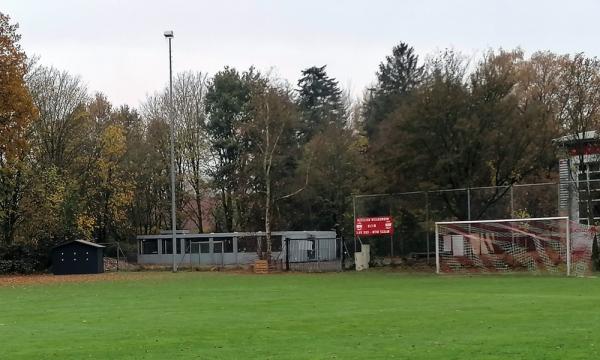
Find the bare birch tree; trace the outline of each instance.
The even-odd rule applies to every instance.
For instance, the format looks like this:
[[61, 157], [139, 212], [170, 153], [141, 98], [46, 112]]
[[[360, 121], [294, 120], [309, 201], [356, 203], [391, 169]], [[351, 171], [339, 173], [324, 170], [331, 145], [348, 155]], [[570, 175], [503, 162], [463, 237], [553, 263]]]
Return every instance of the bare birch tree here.
[[191, 189], [193, 201], [186, 201], [183, 210], [197, 227], [199, 232], [203, 232], [203, 222], [202, 201], [206, 194], [207, 189], [206, 180], [206, 169], [208, 162], [208, 145], [205, 127], [206, 116], [204, 105], [204, 98], [206, 91], [206, 76], [201, 73], [186, 72], [176, 75], [173, 98], [174, 104], [174, 111], [177, 121], [177, 134], [178, 146], [180, 150], [183, 169], [183, 176], [187, 185]]
[[[206, 167], [209, 160], [207, 138], [204, 127], [206, 118], [204, 104], [204, 97], [206, 93], [206, 76], [199, 72], [185, 72], [176, 74], [173, 85], [173, 113], [175, 117], [176, 157], [176, 165], [178, 189], [178, 207], [198, 228], [199, 232], [203, 232], [202, 200], [207, 190], [206, 181]], [[148, 98], [142, 107], [144, 117], [149, 120], [153, 119], [169, 123], [169, 113], [168, 88]]]
[[252, 96], [252, 103], [253, 109], [252, 118], [248, 123], [248, 131], [250, 136], [255, 142], [263, 178], [265, 195], [264, 200], [264, 221], [266, 237], [266, 250], [264, 254], [259, 243], [258, 253], [260, 257], [270, 261], [272, 249], [273, 206], [276, 201], [294, 196], [302, 191], [306, 185], [284, 195], [280, 195], [281, 189], [275, 185], [278, 170], [282, 166], [281, 160], [289, 149], [289, 139], [293, 138], [292, 134], [299, 122], [299, 113], [291, 95], [292, 91], [286, 85], [277, 84], [272, 81], [267, 80], [255, 83]]

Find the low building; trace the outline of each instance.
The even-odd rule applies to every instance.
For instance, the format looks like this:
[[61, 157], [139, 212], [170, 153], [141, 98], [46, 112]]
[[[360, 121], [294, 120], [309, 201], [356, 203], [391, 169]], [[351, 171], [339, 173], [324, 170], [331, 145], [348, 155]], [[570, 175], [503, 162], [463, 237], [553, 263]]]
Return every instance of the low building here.
[[[257, 251], [260, 245], [265, 251], [266, 234], [262, 232], [245, 232], [196, 234], [190, 233], [183, 233], [178, 231], [175, 252], [175, 261], [178, 266], [231, 266], [252, 264], [258, 258]], [[340, 253], [335, 231], [280, 231], [272, 233], [272, 256], [283, 263], [318, 262], [334, 261], [338, 258]], [[138, 264], [171, 265], [173, 261], [172, 234], [161, 233], [156, 235], [143, 235], [137, 236], [138, 244]]]
[[582, 224], [588, 224], [589, 220], [587, 198], [591, 198], [591, 205], [592, 217], [595, 223], [600, 223], [600, 133], [593, 131], [564, 136], [553, 141], [565, 150], [563, 158], [559, 160], [559, 176], [560, 180], [559, 201], [559, 208], [562, 216], [568, 216]]
[[52, 251], [52, 270], [55, 275], [80, 274], [95, 274], [104, 272], [104, 246], [84, 240], [75, 240], [56, 246]]

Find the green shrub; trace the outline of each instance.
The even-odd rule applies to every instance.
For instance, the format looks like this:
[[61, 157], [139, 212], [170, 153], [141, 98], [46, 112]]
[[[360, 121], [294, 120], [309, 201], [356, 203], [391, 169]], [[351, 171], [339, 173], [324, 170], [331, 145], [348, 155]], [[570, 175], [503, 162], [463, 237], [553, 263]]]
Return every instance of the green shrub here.
[[37, 249], [32, 247], [19, 244], [7, 245], [0, 247], [0, 274], [30, 274], [36, 272], [45, 270], [49, 261], [48, 254], [42, 253]]

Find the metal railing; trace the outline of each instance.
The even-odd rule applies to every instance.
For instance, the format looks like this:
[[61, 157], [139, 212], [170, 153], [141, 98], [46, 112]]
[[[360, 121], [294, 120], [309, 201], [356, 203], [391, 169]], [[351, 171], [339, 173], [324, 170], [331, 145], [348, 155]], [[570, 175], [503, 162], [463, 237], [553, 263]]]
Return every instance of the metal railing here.
[[292, 239], [286, 238], [284, 244], [283, 252], [284, 268], [287, 271], [318, 272], [342, 271], [342, 258], [344, 254], [340, 238], [322, 239], [317, 238], [307, 239]]

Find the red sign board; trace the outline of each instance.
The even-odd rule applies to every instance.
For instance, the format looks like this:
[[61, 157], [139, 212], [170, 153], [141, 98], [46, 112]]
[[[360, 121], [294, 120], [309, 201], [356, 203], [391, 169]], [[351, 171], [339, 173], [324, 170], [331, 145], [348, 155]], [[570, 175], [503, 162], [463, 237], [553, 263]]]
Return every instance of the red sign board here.
[[392, 217], [387, 216], [385, 217], [357, 218], [355, 225], [355, 234], [358, 235], [372, 236], [385, 235], [389, 235], [393, 234], [394, 230], [393, 225], [393, 221]]
[[600, 154], [600, 145], [594, 144], [586, 144], [581, 146], [575, 147], [570, 147], [569, 152], [571, 156], [582, 155], [587, 155]]

